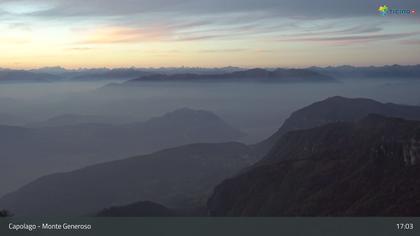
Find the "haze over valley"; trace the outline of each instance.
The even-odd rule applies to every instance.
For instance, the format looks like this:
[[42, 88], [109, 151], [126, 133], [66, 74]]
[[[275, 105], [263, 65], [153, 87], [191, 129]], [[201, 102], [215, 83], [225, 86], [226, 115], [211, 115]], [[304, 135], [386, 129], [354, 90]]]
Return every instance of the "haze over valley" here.
[[[238, 77], [231, 77], [232, 72], [186, 74], [170, 74], [162, 81], [161, 74], [141, 76], [135, 79], [72, 80], [64, 81], [3, 83], [0, 88], [3, 96], [0, 100], [2, 107], [0, 134], [2, 154], [1, 163], [2, 188], [0, 204], [18, 215], [36, 215], [40, 212], [47, 215], [79, 215], [92, 214], [106, 208], [144, 201], [150, 201], [162, 204], [176, 215], [204, 214], [207, 200], [212, 196], [213, 189], [225, 179], [240, 173], [242, 168], [248, 168], [269, 153], [278, 140], [292, 130], [310, 128], [339, 121], [355, 122], [371, 113], [414, 120], [420, 119], [419, 95], [417, 89], [420, 84], [420, 79], [410, 76], [394, 78], [360, 77], [349, 78], [327, 75], [322, 80], [319, 74], [295, 72], [304, 79], [307, 74], [307, 80], [294, 80], [291, 74], [285, 76], [291, 81], [259, 81], [258, 78], [271, 77], [265, 70], [239, 70], [235, 73]], [[217, 205], [221, 200], [217, 191], [208, 204], [211, 214], [235, 214], [236, 210], [229, 210], [230, 213], [220, 213]], [[69, 202], [68, 209], [59, 206], [63, 202]], [[92, 188], [93, 184], [97, 190], [86, 192], [82, 189]], [[105, 185], [94, 184], [99, 178]], [[315, 101], [322, 101], [302, 109]], [[119, 193], [110, 196], [110, 191]], [[221, 79], [222, 74], [229, 75]], [[56, 187], [63, 185], [67, 188]]]
[[390, 0], [385, 3], [369, 0], [334, 1], [242, 0], [112, 0], [92, 1], [70, 0], [0, 0], [0, 217], [161, 217], [243, 217], [362, 216], [420, 216], [420, 60], [419, 1]]

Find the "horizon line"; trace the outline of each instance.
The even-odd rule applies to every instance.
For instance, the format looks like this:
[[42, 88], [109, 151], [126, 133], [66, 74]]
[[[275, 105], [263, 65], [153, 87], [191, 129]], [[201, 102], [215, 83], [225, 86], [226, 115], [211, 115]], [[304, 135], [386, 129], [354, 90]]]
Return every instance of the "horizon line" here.
[[52, 69], [75, 70], [84, 70], [107, 69], [111, 70], [120, 69], [144, 69], [148, 70], [153, 69], [224, 69], [228, 68], [247, 69], [274, 69], [278, 68], [291, 69], [306, 69], [316, 67], [320, 68], [339, 67], [356, 67], [360, 68], [367, 67], [376, 67], [399, 66], [420, 66], [420, 63], [414, 64], [397, 64], [381, 64], [361, 65], [347, 64], [333, 65], [321, 66], [323, 65], [300, 66], [294, 66], [296, 67], [288, 66], [234, 66], [230, 65], [224, 66], [205, 67], [195, 66], [161, 66], [147, 67], [137, 66], [115, 67], [109, 67], [105, 66], [101, 67], [69, 67], [58, 65], [51, 66], [33, 67], [24, 68], [20, 67], [4, 67], [0, 66], [0, 70], [26, 70], [24, 71], [47, 69]]

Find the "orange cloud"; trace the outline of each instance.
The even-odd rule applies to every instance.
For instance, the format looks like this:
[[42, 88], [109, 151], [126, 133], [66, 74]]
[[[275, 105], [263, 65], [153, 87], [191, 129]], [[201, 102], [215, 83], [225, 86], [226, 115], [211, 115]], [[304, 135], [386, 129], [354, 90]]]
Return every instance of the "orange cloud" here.
[[171, 24], [153, 25], [142, 27], [111, 26], [104, 27], [89, 31], [81, 29], [77, 29], [75, 33], [84, 35], [82, 40], [79, 42], [82, 44], [105, 44], [128, 43], [173, 41], [173, 42], [180, 41], [193, 41], [208, 40], [218, 38], [224, 38], [231, 35], [226, 32], [196, 32], [190, 30], [209, 24], [206, 22], [191, 22], [193, 23]]
[[80, 42], [83, 44], [102, 44], [125, 43], [147, 42], [154, 41], [160, 41], [170, 36], [170, 32], [158, 27], [151, 28], [147, 29], [134, 28], [124, 27], [106, 27], [104, 28], [98, 29], [88, 33], [85, 39]]

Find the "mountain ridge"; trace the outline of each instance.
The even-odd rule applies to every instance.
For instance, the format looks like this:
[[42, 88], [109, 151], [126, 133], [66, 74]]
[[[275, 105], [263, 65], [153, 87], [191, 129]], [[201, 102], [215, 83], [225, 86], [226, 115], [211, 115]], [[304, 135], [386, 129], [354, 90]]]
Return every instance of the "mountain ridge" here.
[[[38, 215], [41, 211], [43, 215], [81, 215], [115, 205], [126, 204], [142, 200], [151, 200], [159, 202], [171, 207], [192, 207], [201, 206], [201, 203], [211, 191], [216, 184], [238, 170], [253, 163], [255, 158], [250, 155], [250, 149], [244, 144], [230, 142], [232, 143], [208, 144], [194, 144], [168, 149], [148, 155], [138, 156], [120, 160], [98, 164], [73, 171], [44, 176], [21, 188], [17, 191], [6, 195], [0, 201], [0, 205], [9, 209], [17, 215]], [[64, 188], [58, 186], [67, 186]]]
[[172, 217], [177, 216], [177, 212], [164, 206], [160, 204], [149, 201], [140, 201], [142, 202], [137, 202], [122, 206], [115, 206], [103, 209], [94, 216], [101, 217]]
[[311, 129], [291, 131], [280, 139], [266, 157], [240, 174], [219, 184], [207, 204], [212, 216], [419, 216], [420, 202], [416, 197], [420, 192], [420, 188], [416, 187], [420, 182], [419, 174], [420, 166], [420, 122], [394, 118], [389, 118], [378, 115], [370, 115], [355, 123], [341, 122], [333, 123]]
[[[320, 67], [314, 66], [303, 68], [279, 68], [251, 69], [235, 67], [209, 68], [180, 67], [166, 68], [138, 68], [134, 67], [118, 68], [89, 68], [67, 69], [57, 66], [26, 70], [0, 68], [0, 82], [14, 83], [15, 82], [44, 82], [67, 81], [79, 81], [116, 80], [126, 80], [135, 79], [141, 77], [165, 80], [169, 78], [177, 78], [183, 80], [186, 78], [195, 79], [200, 78], [203, 80], [209, 79], [208, 75], [212, 75], [213, 80], [218, 77], [223, 77], [223, 75], [245, 75], [247, 71], [252, 72], [260, 72], [262, 73], [253, 75], [268, 76], [277, 72], [293, 72], [298, 75], [297, 71], [306, 72], [300, 75], [304, 77], [323, 78], [329, 80], [332, 78], [401, 78], [416, 79], [420, 78], [420, 65], [395, 65], [373, 66], [357, 67], [359, 66], [342, 65], [344, 66], [334, 66]], [[287, 73], [282, 75], [287, 77]], [[288, 77], [294, 73], [289, 73]]]
[[[228, 124], [212, 112], [181, 109], [158, 116], [145, 121], [124, 124], [88, 123], [75, 124], [71, 122], [61, 126], [22, 127], [18, 126], [0, 126], [0, 148], [2, 152], [2, 158], [0, 158], [0, 166], [11, 166], [0, 172], [0, 182], [2, 186], [0, 195], [12, 190], [18, 186], [26, 183], [36, 177], [58, 171], [70, 170], [97, 163], [149, 153], [168, 148], [199, 142], [213, 143], [234, 141], [246, 134]], [[23, 174], [16, 175], [16, 170]], [[20, 163], [27, 163], [21, 166]]]
[[[339, 152], [341, 145], [346, 145], [348, 151], [353, 153], [355, 149], [366, 150], [358, 148], [349, 148], [345, 141], [350, 140], [351, 136], [345, 138], [347, 134], [352, 132], [353, 123], [367, 116], [372, 120], [372, 123], [378, 123], [373, 115], [368, 116], [369, 112], [376, 111], [397, 116], [410, 117], [420, 120], [420, 107], [389, 104], [385, 104], [368, 99], [352, 99], [340, 97], [333, 97], [322, 101], [315, 103], [297, 111], [290, 118], [279, 130], [283, 129], [284, 133], [280, 132], [276, 132], [277, 137], [271, 147], [271, 151], [261, 155], [258, 145], [250, 146], [237, 143], [219, 144], [220, 146], [215, 148], [218, 144], [198, 144], [191, 146], [187, 146], [171, 149], [167, 153], [167, 160], [176, 161], [182, 160], [181, 163], [188, 163], [192, 161], [200, 171], [184, 173], [184, 170], [178, 173], [186, 174], [184, 177], [196, 181], [202, 173], [209, 170], [203, 167], [198, 160], [217, 158], [221, 162], [214, 162], [214, 168], [220, 168], [220, 164], [224, 162], [224, 158], [233, 158], [233, 166], [228, 167], [223, 175], [224, 178], [212, 179], [213, 180], [206, 190], [207, 194], [187, 194], [180, 198], [168, 195], [178, 191], [167, 185], [152, 190], [168, 194], [166, 199], [162, 199], [154, 195], [141, 195], [128, 199], [124, 197], [118, 201], [110, 199], [97, 206], [89, 204], [89, 199], [82, 190], [77, 192], [82, 192], [81, 196], [75, 195], [73, 196], [82, 198], [81, 202], [87, 201], [85, 206], [86, 208], [73, 213], [86, 213], [84, 210], [91, 212], [114, 205], [119, 205], [143, 200], [156, 201], [165, 205], [171, 208], [175, 206], [180, 207], [200, 207], [203, 199], [211, 193], [211, 189], [224, 179], [236, 175], [241, 176], [248, 173], [254, 168], [267, 168], [263, 166], [268, 166], [274, 170], [279, 169], [275, 166], [277, 162], [270, 160], [270, 156], [280, 155], [285, 156], [290, 154], [302, 156], [312, 154], [307, 150], [312, 150], [312, 144], [319, 144], [319, 140], [328, 140], [332, 143], [341, 141], [334, 150], [328, 143], [320, 146], [322, 151], [329, 152]], [[43, 201], [42, 191], [37, 189], [58, 185], [63, 176], [67, 176], [68, 186], [73, 185], [77, 182], [81, 182], [86, 181], [86, 178], [80, 178], [80, 181], [74, 181], [73, 172], [40, 178], [42, 184], [40, 188], [37, 181], [25, 186], [26, 192], [17, 191], [8, 196], [9, 201], [17, 199], [15, 203], [5, 206], [15, 212], [22, 213], [22, 209], [15, 210], [20, 207], [31, 209], [30, 215], [43, 209], [35, 210], [32, 199], [26, 199], [25, 196], [33, 196], [38, 195], [38, 201]], [[113, 188], [117, 193], [113, 191], [111, 195], [103, 185], [100, 191], [101, 195], [110, 198], [119, 194], [118, 187]], [[156, 166], [165, 166], [169, 163], [166, 161], [158, 165], [155, 164], [145, 171], [155, 170], [156, 173], [168, 173], [168, 171], [156, 170]], [[50, 190], [44, 190], [52, 195], [57, 194], [54, 199], [62, 199], [66, 194], [58, 192], [52, 194]], [[120, 172], [124, 175], [135, 175], [139, 170], [127, 170]], [[116, 166], [113, 164], [121, 162], [111, 162], [106, 165], [109, 166], [107, 173], [113, 173], [109, 170], [115, 170]], [[87, 178], [94, 181], [98, 176], [96, 171], [88, 171], [88, 174], [94, 176]], [[135, 186], [126, 186], [123, 192], [137, 191]], [[321, 133], [319, 137], [314, 135], [314, 131], [323, 129], [327, 126], [327, 131]], [[306, 169], [302, 173], [309, 172], [313, 168], [308, 165], [304, 164]], [[329, 165], [334, 165], [333, 158], [324, 162]], [[120, 160], [129, 163], [138, 157]], [[45, 184], [45, 178], [49, 181], [57, 180], [57, 183]], [[172, 176], [163, 182], [171, 181], [177, 177]], [[133, 168], [137, 165], [131, 164], [125, 165]], [[368, 140], [359, 145], [369, 144]], [[278, 142], [284, 142], [283, 146], [279, 146]], [[296, 135], [306, 133], [305, 137]], [[261, 158], [261, 161], [254, 165], [252, 165]], [[292, 150], [285, 153], [281, 150]], [[169, 116], [177, 115], [169, 112]], [[299, 160], [300, 163], [306, 163], [303, 160]], [[177, 166], [175, 161], [171, 166]], [[162, 153], [155, 153], [152, 155], [159, 155]], [[146, 185], [151, 183], [144, 183], [140, 186]], [[83, 186], [87, 190], [89, 185]], [[191, 189], [198, 188], [191, 185]], [[368, 124], [369, 119], [363, 123]], [[81, 169], [77, 171], [84, 171], [87, 169]], [[301, 178], [298, 176], [293, 176], [297, 179]], [[367, 137], [371, 137], [369, 131]], [[284, 147], [279, 151], [278, 147]], [[98, 166], [90, 166], [95, 169]], [[184, 179], [177, 183], [183, 183]], [[35, 183], [38, 187], [32, 187]], [[277, 176], [276, 170], [273, 174]], [[181, 170], [184, 167], [177, 167]], [[241, 183], [236, 186], [243, 186]], [[286, 170], [281, 166], [281, 170]], [[57, 213], [61, 210], [57, 208]], [[75, 176], [84, 176], [80, 174]], [[46, 212], [50, 214], [55, 212]], [[91, 185], [95, 185], [93, 181]], [[190, 206], [192, 202], [194, 206]]]
[[226, 81], [244, 81], [267, 82], [332, 82], [336, 80], [332, 77], [307, 69], [281, 69], [269, 70], [258, 68], [219, 74], [195, 74], [189, 73], [169, 75], [167, 74], [156, 74], [144, 76], [137, 79], [130, 80], [124, 83], [128, 85], [133, 83], [147, 81], [151, 82], [188, 81], [217, 81], [221, 82]]
[[347, 121], [351, 122], [356, 121], [371, 113], [381, 114], [387, 116], [404, 118], [407, 119], [420, 120], [420, 106], [403, 105], [391, 103], [382, 103], [371, 99], [363, 98], [347, 98], [339, 96], [334, 96], [320, 101], [316, 102], [297, 110], [290, 115], [276, 132], [268, 138], [254, 145], [255, 148], [264, 155], [269, 151], [269, 150], [280, 137], [289, 131], [317, 127], [328, 123], [340, 121]]

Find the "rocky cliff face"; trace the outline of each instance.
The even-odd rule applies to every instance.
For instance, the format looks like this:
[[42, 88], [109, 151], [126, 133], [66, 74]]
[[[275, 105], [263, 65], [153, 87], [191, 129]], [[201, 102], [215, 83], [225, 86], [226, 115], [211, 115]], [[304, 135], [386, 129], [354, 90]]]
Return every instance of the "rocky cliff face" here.
[[419, 164], [420, 160], [420, 141], [419, 141], [414, 138], [412, 140], [404, 146], [403, 151], [404, 161], [406, 165], [414, 165]]
[[335, 123], [312, 129], [291, 132], [283, 136], [265, 158], [248, 170], [233, 178], [227, 180], [218, 186], [208, 202], [209, 213], [214, 216], [420, 216], [420, 171], [419, 158], [420, 122], [371, 115], [357, 123]]

